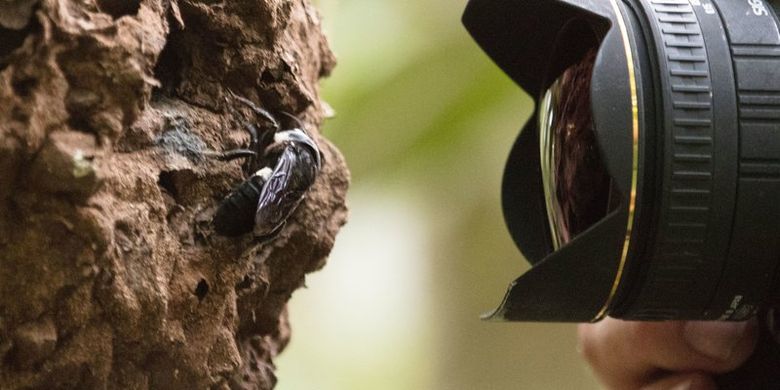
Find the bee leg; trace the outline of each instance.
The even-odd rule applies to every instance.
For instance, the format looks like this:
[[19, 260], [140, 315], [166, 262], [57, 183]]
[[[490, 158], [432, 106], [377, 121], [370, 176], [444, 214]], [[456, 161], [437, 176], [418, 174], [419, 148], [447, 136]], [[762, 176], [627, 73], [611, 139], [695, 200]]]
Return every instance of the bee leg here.
[[245, 130], [248, 132], [250, 137], [248, 149], [255, 152], [251, 157], [247, 158], [246, 162], [242, 167], [245, 173], [251, 172], [255, 169], [258, 156], [261, 150], [258, 147], [260, 141], [259, 140], [258, 129], [253, 125], [247, 122], [244, 126]]
[[263, 244], [271, 241], [275, 239], [279, 234], [282, 230], [286, 224], [286, 221], [281, 224], [274, 230], [262, 236], [259, 236], [255, 235], [254, 237], [254, 241], [260, 244]]
[[[270, 145], [275, 142], [274, 139], [274, 135], [277, 132], [272, 132], [268, 131], [263, 133], [262, 136], [256, 137], [256, 141], [251, 149], [256, 151], [260, 154]], [[254, 128], [255, 134], [257, 134], [257, 130], [256, 127], [250, 124], [248, 124], [245, 126]]]
[[281, 111], [282, 114], [287, 117], [293, 120], [293, 122], [295, 122], [299, 129], [303, 130], [304, 128], [303, 123], [295, 116], [287, 112], [283, 111]]
[[247, 106], [257, 115], [263, 118], [273, 126], [274, 131], [267, 131], [260, 133], [256, 125], [249, 123], [245, 123], [245, 128], [250, 135], [250, 143], [248, 149], [257, 152], [257, 155], [248, 160], [244, 167], [245, 172], [248, 173], [253, 171], [269, 161], [261, 161], [260, 157], [265, 149], [274, 142], [274, 134], [280, 131], [280, 125], [276, 118], [268, 111], [260, 107], [250, 100], [236, 94], [230, 91], [231, 95], [237, 100]]
[[258, 130], [254, 125], [247, 123], [244, 127], [249, 135], [249, 144], [247, 148], [239, 148], [221, 152], [216, 152], [208, 155], [216, 158], [221, 161], [230, 161], [242, 158], [247, 158], [242, 168], [247, 175], [254, 170], [258, 159], [258, 155], [263, 149], [263, 145], [268, 142], [267, 140], [268, 136], [266, 132], [262, 138], [258, 135]]
[[231, 92], [232, 96], [240, 102], [246, 105], [256, 114], [261, 116], [270, 122], [274, 127], [277, 132], [281, 128], [275, 117], [266, 110], [260, 107], [250, 100]]
[[258, 150], [259, 140], [258, 129], [253, 125], [249, 123], [246, 123], [244, 127], [245, 127], [245, 130], [249, 133], [250, 137], [250, 141], [248, 149], [253, 150]]
[[[255, 151], [247, 149], [234, 149], [229, 151], [219, 152], [214, 152], [213, 157], [220, 161], [231, 161], [236, 159], [245, 158], [254, 158], [257, 154]], [[213, 156], [208, 154], [206, 155]]]

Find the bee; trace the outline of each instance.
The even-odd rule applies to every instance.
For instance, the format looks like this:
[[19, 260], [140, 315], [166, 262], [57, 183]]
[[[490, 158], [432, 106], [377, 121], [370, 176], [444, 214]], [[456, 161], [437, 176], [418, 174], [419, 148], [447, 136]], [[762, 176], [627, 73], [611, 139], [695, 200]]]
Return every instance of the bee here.
[[249, 147], [221, 152], [216, 158], [223, 161], [245, 158], [244, 170], [250, 175], [246, 180], [234, 188], [221, 202], [212, 221], [216, 233], [224, 236], [235, 237], [251, 232], [258, 241], [267, 241], [276, 237], [288, 219], [305, 197], [309, 189], [315, 181], [322, 164], [322, 155], [315, 141], [307, 134], [299, 120], [290, 114], [283, 113], [299, 126], [291, 129], [282, 129], [276, 118], [267, 111], [245, 98], [233, 94], [237, 100], [251, 108], [254, 113], [262, 117], [274, 127], [274, 131], [261, 138], [255, 125], [247, 123], [245, 127], [250, 135]]

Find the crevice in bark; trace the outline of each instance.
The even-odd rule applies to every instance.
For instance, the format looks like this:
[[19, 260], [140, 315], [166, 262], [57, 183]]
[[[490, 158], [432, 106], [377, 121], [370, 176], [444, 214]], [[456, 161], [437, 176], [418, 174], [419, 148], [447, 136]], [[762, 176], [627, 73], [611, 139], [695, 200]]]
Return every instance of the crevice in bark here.
[[155, 96], [162, 95], [171, 96], [181, 83], [183, 70], [185, 67], [184, 59], [187, 57], [181, 51], [182, 47], [183, 31], [174, 24], [173, 24], [165, 45], [154, 68], [154, 77], [160, 82], [160, 86], [154, 90]]
[[10, 63], [10, 56], [23, 45], [28, 36], [40, 33], [40, 25], [34, 18], [28, 22], [25, 28], [17, 29], [6, 28], [0, 25], [0, 71], [4, 70]]
[[199, 301], [203, 301], [204, 297], [205, 298], [209, 291], [209, 285], [205, 279], [201, 279], [198, 283], [194, 291], [194, 293], [197, 297]]
[[30, 96], [33, 89], [38, 83], [37, 79], [30, 77], [20, 77], [12, 80], [12, 87], [14, 91], [17, 95], [21, 97], [26, 98]]
[[112, 18], [117, 19], [123, 16], [136, 15], [139, 9], [141, 1], [137, 0], [96, 0], [99, 10], [112, 16]]

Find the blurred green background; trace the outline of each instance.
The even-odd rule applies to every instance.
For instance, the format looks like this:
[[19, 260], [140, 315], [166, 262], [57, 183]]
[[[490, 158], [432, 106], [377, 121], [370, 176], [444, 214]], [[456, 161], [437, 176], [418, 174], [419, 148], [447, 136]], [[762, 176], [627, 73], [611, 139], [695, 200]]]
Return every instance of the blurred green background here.
[[479, 315], [497, 306], [509, 282], [528, 269], [503, 225], [499, 192], [503, 163], [520, 126], [529, 117], [532, 103], [478, 48], [459, 23], [466, 1], [322, 0], [315, 2], [323, 15], [325, 30], [340, 62], [332, 76], [323, 82], [323, 97], [338, 113], [325, 124], [324, 133], [343, 151], [354, 177], [349, 197], [351, 219], [339, 236], [326, 269], [307, 278], [308, 289], [296, 292], [289, 307], [294, 336], [287, 350], [277, 360], [280, 390], [487, 389], [597, 389], [596, 382], [576, 351], [575, 328], [571, 325], [480, 322]]

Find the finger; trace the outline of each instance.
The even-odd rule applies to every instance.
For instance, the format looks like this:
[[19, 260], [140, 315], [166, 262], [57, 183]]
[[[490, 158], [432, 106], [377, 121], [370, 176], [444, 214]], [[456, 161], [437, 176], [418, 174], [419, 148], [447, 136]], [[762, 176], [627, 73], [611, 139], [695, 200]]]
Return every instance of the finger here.
[[579, 326], [580, 350], [592, 367], [597, 376], [607, 385], [613, 388], [637, 388], [655, 381], [661, 372], [687, 372], [700, 371], [712, 373], [727, 372], [737, 367], [747, 359], [754, 349], [757, 336], [757, 326], [755, 320], [740, 323], [716, 322], [635, 322], [607, 319], [599, 323]]
[[710, 376], [703, 373], [685, 373], [665, 377], [641, 388], [641, 390], [717, 390], [717, 386]]

